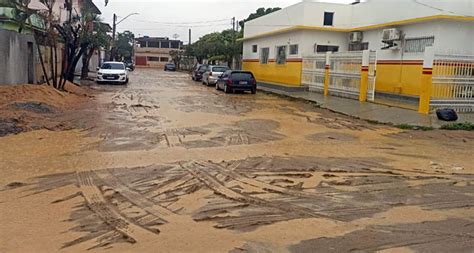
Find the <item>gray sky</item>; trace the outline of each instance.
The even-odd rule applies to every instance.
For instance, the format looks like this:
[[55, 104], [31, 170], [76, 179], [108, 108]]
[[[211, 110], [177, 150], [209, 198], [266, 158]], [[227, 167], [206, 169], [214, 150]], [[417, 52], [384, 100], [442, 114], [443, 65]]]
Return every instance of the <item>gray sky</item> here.
[[[131, 13], [139, 13], [139, 15], [132, 16], [127, 19], [118, 25], [117, 30], [120, 32], [127, 30], [131, 31], [137, 36], [164, 36], [172, 38], [176, 33], [187, 45], [188, 39], [188, 29], [192, 28], [192, 40], [195, 41], [205, 34], [231, 28], [231, 20], [233, 16], [238, 20], [245, 19], [251, 13], [260, 7], [285, 7], [299, 2], [302, 0], [192, 0], [113, 0], [109, 0], [108, 6], [104, 8], [104, 0], [93, 0], [102, 12], [102, 16], [105, 22], [112, 24], [113, 12], [119, 16], [119, 20]], [[325, 2], [352, 2], [352, 0], [328, 0]]]

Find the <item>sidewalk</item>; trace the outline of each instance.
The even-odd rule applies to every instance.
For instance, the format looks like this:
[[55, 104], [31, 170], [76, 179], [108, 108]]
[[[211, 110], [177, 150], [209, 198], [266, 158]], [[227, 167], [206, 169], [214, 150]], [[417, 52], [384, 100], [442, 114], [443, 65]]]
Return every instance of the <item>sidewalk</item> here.
[[[322, 108], [346, 115], [365, 120], [394, 125], [406, 125], [427, 127], [438, 128], [449, 123], [437, 119], [436, 115], [425, 115], [421, 114], [416, 111], [387, 105], [371, 103], [370, 102], [362, 103], [356, 100], [349, 99], [331, 96], [326, 97], [322, 94], [313, 92], [301, 91], [287, 91], [261, 86], [258, 89], [267, 92], [310, 101], [315, 102]], [[459, 120], [456, 122], [469, 122], [474, 123], [474, 114], [459, 114]]]

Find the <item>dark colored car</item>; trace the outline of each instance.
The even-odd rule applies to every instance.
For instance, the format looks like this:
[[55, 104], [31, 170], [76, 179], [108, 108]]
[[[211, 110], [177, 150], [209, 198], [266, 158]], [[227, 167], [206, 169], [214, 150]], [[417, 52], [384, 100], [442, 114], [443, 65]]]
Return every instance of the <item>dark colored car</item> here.
[[171, 63], [167, 63], [169, 64], [165, 64], [164, 69], [164, 71], [176, 71], [176, 67], [175, 64]]
[[248, 71], [236, 71], [230, 70], [223, 73], [219, 78], [216, 84], [216, 89], [218, 90], [222, 89], [225, 93], [229, 93], [237, 91], [249, 91], [253, 94], [257, 93], [256, 92], [257, 86], [257, 82], [252, 72]]
[[203, 74], [207, 71], [208, 65], [198, 64], [193, 71], [192, 76], [192, 80], [197, 81], [203, 80], [202, 79]]
[[126, 68], [128, 68], [131, 70], [129, 71], [134, 71], [135, 65], [133, 61], [126, 61], [125, 64]]

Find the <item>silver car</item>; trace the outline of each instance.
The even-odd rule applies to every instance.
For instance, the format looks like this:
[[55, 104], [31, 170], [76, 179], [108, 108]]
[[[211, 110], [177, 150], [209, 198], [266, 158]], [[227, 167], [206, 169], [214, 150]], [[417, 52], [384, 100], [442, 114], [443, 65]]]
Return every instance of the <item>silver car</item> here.
[[220, 66], [210, 65], [205, 72], [202, 77], [202, 83], [208, 86], [216, 84], [218, 80], [220, 75], [229, 70], [230, 70], [229, 67], [225, 66]]

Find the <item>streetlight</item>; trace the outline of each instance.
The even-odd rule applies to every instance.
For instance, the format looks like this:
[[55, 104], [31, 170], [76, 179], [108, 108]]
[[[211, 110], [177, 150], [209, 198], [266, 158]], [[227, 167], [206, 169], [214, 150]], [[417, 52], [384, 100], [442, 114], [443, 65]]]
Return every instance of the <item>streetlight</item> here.
[[116, 28], [118, 24], [119, 24], [131, 16], [135, 15], [139, 15], [139, 13], [131, 13], [119, 21], [117, 23], [117, 16], [118, 15], [114, 14], [113, 19], [113, 27], [112, 42], [112, 46], [113, 44], [111, 51], [110, 59], [111, 61], [115, 60], [115, 53], [116, 49], [115, 48], [116, 32]]

